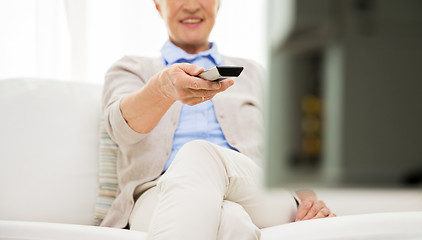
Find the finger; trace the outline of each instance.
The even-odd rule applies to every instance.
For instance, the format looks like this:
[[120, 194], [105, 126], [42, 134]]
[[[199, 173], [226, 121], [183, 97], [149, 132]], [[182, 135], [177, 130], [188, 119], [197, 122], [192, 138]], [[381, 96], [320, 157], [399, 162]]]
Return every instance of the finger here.
[[303, 200], [299, 206], [298, 213], [297, 213], [295, 221], [303, 220], [303, 219], [307, 214], [308, 212], [311, 208], [313, 204], [313, 201], [305, 200], [304, 202]]
[[206, 90], [189, 90], [189, 97], [198, 97], [202, 98], [203, 97], [207, 98], [211, 98], [220, 91]]
[[308, 220], [313, 218], [317, 215], [320, 210], [326, 207], [324, 202], [320, 200], [316, 200], [318, 201], [315, 201], [312, 207], [308, 212], [303, 219], [304, 220]]
[[202, 79], [197, 77], [190, 76], [186, 78], [186, 79], [184, 87], [187, 88], [197, 90], [201, 89], [204, 90], [217, 90], [221, 88], [222, 86], [223, 85], [219, 82], [215, 81], [210, 81]]
[[330, 211], [329, 209], [325, 207], [326, 208], [322, 208], [312, 219], [324, 218], [329, 216], [330, 215]]
[[196, 77], [198, 75], [204, 71], [204, 68], [198, 66], [193, 64], [183, 63], [177, 65], [175, 65], [188, 75], [186, 76], [185, 77], [185, 84], [183, 87], [192, 89], [196, 89], [213, 90], [221, 88], [221, 84], [219, 82], [215, 82], [209, 81]]
[[215, 91], [215, 93], [222, 92], [226, 90], [230, 87], [234, 85], [234, 80], [232, 79], [226, 79], [222, 81], [209, 81], [198, 78], [193, 77], [193, 78], [189, 84], [188, 88], [194, 90], [200, 90]]
[[221, 81], [220, 82], [221, 85], [220, 92], [222, 91], [224, 91], [228, 88], [234, 85], [234, 80], [232, 79], [225, 79]]
[[211, 98], [217, 94], [217, 93], [225, 91], [227, 88], [231, 87], [234, 83], [234, 81], [233, 80], [229, 81], [231, 80], [223, 82], [218, 82], [220, 88], [216, 90], [212, 90], [196, 89], [190, 89], [189, 95], [190, 93], [191, 97], [200, 97], [205, 96], [203, 97]]
[[190, 106], [193, 106], [206, 101], [210, 100], [211, 98], [207, 97], [209, 98], [203, 97], [205, 98], [199, 97], [192, 97], [194, 98], [185, 99], [181, 101], [184, 104], [186, 104]]
[[191, 76], [196, 76], [203, 72], [204, 70], [205, 69], [201, 67], [193, 64], [185, 63], [179, 63], [181, 64], [177, 64], [176, 66], [186, 73]]
[[337, 214], [331, 213], [327, 216], [330, 217], [336, 217], [336, 215]]

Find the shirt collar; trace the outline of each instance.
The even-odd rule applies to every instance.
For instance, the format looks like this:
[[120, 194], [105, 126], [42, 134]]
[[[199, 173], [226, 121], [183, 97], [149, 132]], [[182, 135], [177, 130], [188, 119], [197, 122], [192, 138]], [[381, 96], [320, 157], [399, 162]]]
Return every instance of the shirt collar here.
[[218, 49], [216, 44], [211, 42], [210, 45], [210, 49], [200, 52], [197, 54], [190, 54], [186, 52], [182, 49], [173, 44], [171, 41], [167, 40], [163, 46], [161, 50], [162, 57], [165, 65], [171, 65], [177, 62], [190, 62], [194, 61], [197, 57], [207, 57], [217, 65], [221, 65], [223, 62], [223, 57], [219, 54]]

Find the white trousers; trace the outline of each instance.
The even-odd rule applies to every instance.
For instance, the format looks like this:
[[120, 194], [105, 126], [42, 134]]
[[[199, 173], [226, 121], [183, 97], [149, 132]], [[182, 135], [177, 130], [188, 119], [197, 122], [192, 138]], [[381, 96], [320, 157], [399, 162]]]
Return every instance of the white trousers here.
[[157, 240], [162, 239], [182, 239], [186, 240], [195, 239], [207, 240], [244, 239], [260, 239], [260, 229], [290, 222], [295, 219], [297, 208], [293, 196], [287, 191], [282, 190], [271, 193], [261, 191], [259, 181], [262, 170], [249, 158], [239, 153], [202, 140], [196, 140], [184, 145], [165, 174], [159, 179], [156, 186], [143, 193], [137, 201], [129, 220], [131, 230], [149, 231], [149, 239]]

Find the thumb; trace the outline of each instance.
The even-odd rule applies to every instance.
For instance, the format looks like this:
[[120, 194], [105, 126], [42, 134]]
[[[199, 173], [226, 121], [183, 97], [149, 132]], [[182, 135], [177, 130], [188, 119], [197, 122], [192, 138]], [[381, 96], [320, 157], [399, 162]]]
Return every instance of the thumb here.
[[192, 76], [196, 76], [204, 71], [204, 68], [198, 66], [193, 64], [186, 63], [182, 63], [178, 65], [179, 68], [186, 73]]

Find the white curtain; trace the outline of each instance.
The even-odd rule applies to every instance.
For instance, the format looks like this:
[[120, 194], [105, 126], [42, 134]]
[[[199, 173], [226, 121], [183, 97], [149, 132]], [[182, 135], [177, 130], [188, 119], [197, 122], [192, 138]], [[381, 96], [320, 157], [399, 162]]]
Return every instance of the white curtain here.
[[42, 76], [58, 78], [67, 78], [70, 73], [70, 47], [69, 49], [70, 40], [66, 25], [66, 17], [63, 13], [63, 2], [54, 0], [10, 0], [10, 1], [0, 1], [0, 78], [11, 77], [33, 77]]
[[[85, 81], [95, 83], [102, 83], [104, 75], [110, 65], [124, 55], [159, 56], [161, 46], [167, 38], [166, 29], [155, 8], [152, 0], [1, 0], [0, 5], [0, 78], [30, 77]], [[253, 59], [265, 65], [266, 61], [264, 0], [222, 0], [222, 5], [210, 41], [216, 41], [222, 54]]]

